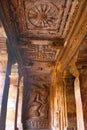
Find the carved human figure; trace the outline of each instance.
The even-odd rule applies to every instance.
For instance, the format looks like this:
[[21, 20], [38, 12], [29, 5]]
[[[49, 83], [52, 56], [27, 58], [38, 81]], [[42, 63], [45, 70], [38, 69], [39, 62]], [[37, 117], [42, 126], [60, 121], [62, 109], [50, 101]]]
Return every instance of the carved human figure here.
[[38, 117], [42, 117], [47, 118], [48, 114], [48, 106], [49, 108], [48, 99], [49, 92], [46, 85], [44, 84], [40, 86], [41, 87], [34, 85], [31, 89], [29, 95], [28, 110], [27, 108], [28, 112], [28, 115], [27, 113], [28, 118]]
[[29, 91], [31, 92], [29, 92], [29, 96], [28, 99], [29, 97], [27, 112], [28, 110], [28, 116], [27, 114], [28, 118], [34, 117], [38, 117], [40, 115], [38, 110], [40, 106], [40, 103], [38, 102], [37, 101], [39, 95], [38, 94], [36, 90], [37, 90], [36, 87], [37, 86], [33, 86]]
[[41, 88], [37, 90], [39, 94], [39, 98], [38, 102], [42, 103], [41, 104], [40, 109], [39, 107], [40, 116], [46, 118], [47, 118], [48, 114], [49, 105], [48, 101], [49, 93], [47, 86], [44, 84], [40, 87]]

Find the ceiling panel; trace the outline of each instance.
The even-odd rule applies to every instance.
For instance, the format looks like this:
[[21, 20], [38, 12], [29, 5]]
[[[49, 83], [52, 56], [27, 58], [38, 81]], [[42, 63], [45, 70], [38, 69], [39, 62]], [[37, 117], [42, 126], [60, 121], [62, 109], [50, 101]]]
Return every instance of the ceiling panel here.
[[[11, 16], [17, 30], [16, 30], [20, 38], [26, 37], [35, 38], [42, 38], [46, 39], [55, 38], [64, 38], [63, 32], [64, 34], [65, 32], [67, 23], [71, 22], [70, 21], [69, 15], [71, 18], [71, 12], [73, 12], [75, 8], [75, 4], [77, 0], [8, 0], [10, 12], [11, 12]], [[67, 27], [68, 29], [68, 26]]]

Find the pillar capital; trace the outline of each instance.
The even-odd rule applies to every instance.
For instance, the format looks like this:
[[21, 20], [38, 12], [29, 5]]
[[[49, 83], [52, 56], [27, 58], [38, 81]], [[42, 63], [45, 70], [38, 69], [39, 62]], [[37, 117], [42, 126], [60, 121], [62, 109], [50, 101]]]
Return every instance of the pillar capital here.
[[85, 73], [83, 74], [87, 73], [87, 50], [81, 50], [83, 51], [79, 51], [78, 58], [77, 59], [76, 66], [79, 72], [79, 74], [81, 74]]
[[69, 70], [65, 70], [63, 74], [63, 80], [66, 86], [70, 88], [68, 89], [74, 88], [74, 83], [75, 77], [71, 74]]
[[63, 74], [63, 78], [66, 79], [75, 79], [75, 78], [72, 74], [72, 72], [71, 74], [69, 70], [65, 70]]

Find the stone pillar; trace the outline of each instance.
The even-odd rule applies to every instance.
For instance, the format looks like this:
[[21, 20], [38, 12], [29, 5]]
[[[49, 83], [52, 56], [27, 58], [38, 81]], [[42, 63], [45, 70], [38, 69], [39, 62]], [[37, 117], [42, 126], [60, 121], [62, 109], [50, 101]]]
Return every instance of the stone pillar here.
[[11, 67], [11, 74], [9, 75], [10, 81], [9, 89], [8, 100], [7, 110], [6, 125], [6, 129], [5, 127], [6, 130], [11, 129], [12, 130], [16, 129], [16, 125], [15, 127], [16, 124], [14, 123], [18, 122], [16, 120], [16, 116], [15, 118], [16, 114], [16, 102], [17, 94], [18, 80], [18, 75], [19, 77], [18, 72], [18, 64], [16, 63], [17, 64], [13, 64]]
[[1, 109], [2, 99], [4, 87], [5, 81], [6, 70], [7, 68], [8, 57], [6, 45], [6, 38], [2, 37], [4, 38], [0, 38], [0, 115], [1, 113]]
[[67, 113], [66, 108], [66, 94], [63, 83], [63, 75], [62, 71], [57, 70], [55, 69], [54, 73], [53, 71], [52, 79], [51, 94], [51, 114], [52, 120], [51, 125], [52, 123], [52, 129], [55, 130], [65, 130], [66, 124], [66, 111]]
[[34, 129], [41, 129], [39, 130], [46, 129], [50, 129], [50, 84], [47, 82], [49, 78], [50, 77], [45, 75], [45, 80], [43, 76], [43, 80], [40, 74], [40, 76], [35, 74], [36, 75], [32, 75], [31, 73], [31, 76], [29, 75], [27, 80], [24, 76], [24, 84], [23, 99], [23, 103], [22, 116], [23, 130]]
[[67, 70], [64, 72], [64, 78], [63, 76], [64, 80], [64, 89], [65, 97], [66, 111], [66, 117], [67, 121], [66, 122], [67, 124], [66, 129], [69, 130], [76, 130], [77, 128], [77, 127], [76, 123], [77, 125], [76, 120], [76, 105], [75, 101], [74, 86], [74, 79], [75, 79], [73, 75]]
[[[7, 105], [8, 96], [9, 86], [9, 77], [8, 77], [10, 72], [8, 68], [8, 55], [6, 45], [6, 37], [0, 37], [0, 129], [3, 130], [1, 129], [5, 130], [6, 117]], [[0, 30], [1, 32], [1, 27]]]
[[83, 112], [84, 124], [85, 130], [87, 130], [87, 54], [86, 53], [82, 53], [82, 55], [79, 55], [78, 60], [76, 64], [79, 72], [79, 76], [80, 88], [81, 94], [82, 104]]
[[61, 75], [62, 74], [58, 71], [55, 70], [57, 69], [55, 69], [52, 75], [52, 78], [51, 85], [52, 83], [51, 88], [51, 125], [53, 130], [60, 130], [61, 128], [61, 123], [62, 125], [61, 118], [62, 110], [63, 106], [62, 101], [62, 93], [63, 81]]
[[79, 76], [80, 84], [81, 97], [82, 101], [83, 113], [84, 120], [85, 130], [87, 130], [87, 68], [83, 69], [81, 69], [80, 72], [80, 78]]
[[57, 77], [57, 95], [56, 99], [57, 97], [58, 109], [58, 118], [57, 116], [58, 120], [58, 122], [57, 120], [59, 127], [58, 125], [59, 130], [64, 130], [66, 123], [66, 119], [65, 115], [66, 111], [65, 96], [64, 91], [63, 80], [63, 76], [61, 72], [58, 72]]
[[19, 99], [18, 104], [18, 108], [17, 112], [18, 110], [17, 115], [17, 126], [19, 130], [23, 130], [22, 125], [21, 119], [22, 111], [22, 102], [23, 96], [22, 98], [23, 94], [23, 76], [20, 81], [19, 90]]
[[75, 83], [75, 95], [76, 103], [76, 107], [77, 121], [77, 130], [84, 130], [84, 125], [83, 116], [82, 103], [81, 96], [80, 87], [79, 78], [80, 77], [76, 76]]
[[79, 72], [79, 77], [80, 87], [81, 97], [82, 103], [83, 113], [84, 125], [84, 129], [87, 130], [87, 51], [81, 51], [78, 56], [78, 58], [76, 64], [77, 68]]

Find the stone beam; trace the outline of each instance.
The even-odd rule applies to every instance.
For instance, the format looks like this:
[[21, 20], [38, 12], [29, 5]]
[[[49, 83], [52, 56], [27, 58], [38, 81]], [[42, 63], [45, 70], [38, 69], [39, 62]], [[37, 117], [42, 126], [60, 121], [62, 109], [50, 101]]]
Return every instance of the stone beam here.
[[64, 49], [63, 48], [58, 56], [57, 62], [58, 66], [59, 69], [64, 70], [64, 67], [65, 69], [68, 64], [69, 64], [73, 57], [76, 53], [78, 49], [79, 49], [82, 44], [82, 42], [85, 37], [87, 33], [87, 12], [86, 14], [87, 10], [87, 1], [85, 0], [81, 1], [79, 1], [79, 3], [77, 7], [78, 10], [74, 18], [72, 19], [76, 19], [74, 21], [74, 26], [72, 26], [72, 28], [69, 33], [68, 38], [67, 36], [66, 41]]

